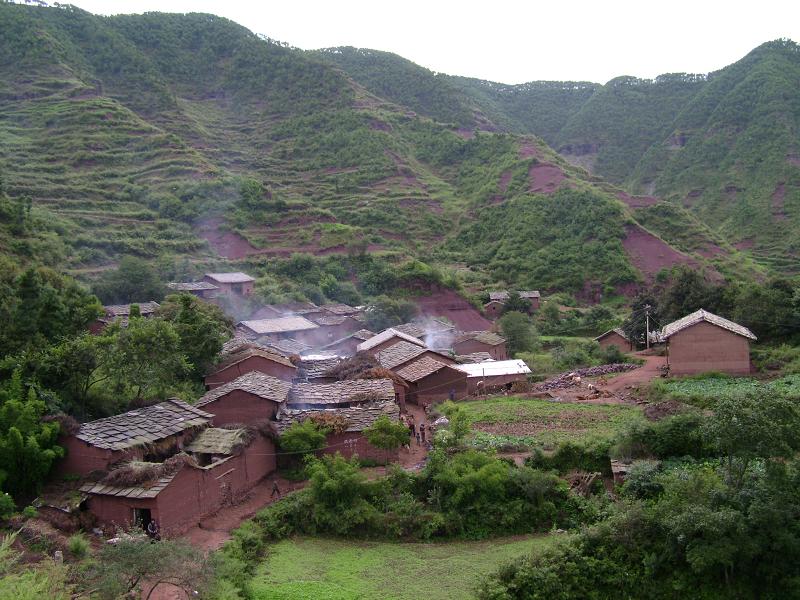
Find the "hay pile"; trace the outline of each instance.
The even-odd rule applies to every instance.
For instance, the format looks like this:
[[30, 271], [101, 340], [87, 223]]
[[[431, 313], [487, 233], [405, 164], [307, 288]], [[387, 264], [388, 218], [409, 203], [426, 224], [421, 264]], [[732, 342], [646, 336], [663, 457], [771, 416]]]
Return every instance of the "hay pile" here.
[[175, 474], [184, 464], [191, 464], [196, 466], [196, 462], [188, 454], [180, 453], [168, 459], [162, 463], [154, 463], [139, 461], [132, 461], [111, 471], [102, 479], [101, 483], [115, 487], [149, 487], [160, 479]]
[[324, 374], [325, 377], [331, 377], [341, 381], [342, 380], [357, 379], [362, 378], [361, 374], [372, 369], [381, 367], [374, 357], [366, 354], [360, 354], [353, 357], [347, 358], [341, 361], [327, 370]]

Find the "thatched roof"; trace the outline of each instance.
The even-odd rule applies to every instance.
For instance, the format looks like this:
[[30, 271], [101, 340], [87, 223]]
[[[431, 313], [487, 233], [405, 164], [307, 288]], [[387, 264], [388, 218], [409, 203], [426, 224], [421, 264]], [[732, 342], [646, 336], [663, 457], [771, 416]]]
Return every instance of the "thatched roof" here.
[[251, 442], [255, 435], [255, 431], [243, 428], [238, 429], [216, 428], [207, 428], [198, 435], [186, 449], [186, 451], [192, 453], [213, 454], [232, 455], [237, 454]]

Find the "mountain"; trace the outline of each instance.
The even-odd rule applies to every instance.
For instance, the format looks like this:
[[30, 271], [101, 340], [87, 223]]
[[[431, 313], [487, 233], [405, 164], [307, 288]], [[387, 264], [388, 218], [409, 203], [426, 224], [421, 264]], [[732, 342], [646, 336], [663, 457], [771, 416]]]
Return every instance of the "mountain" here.
[[[709, 275], [752, 276], [757, 270], [728, 242], [681, 207], [665, 207], [656, 198], [633, 196], [567, 162], [537, 137], [504, 133], [457, 83], [388, 54], [342, 49], [306, 53], [254, 34], [229, 20], [203, 14], [158, 14], [99, 17], [70, 6], [44, 7], [0, 3], [0, 175], [0, 251], [16, 260], [46, 262], [87, 278], [129, 254], [160, 261], [184, 260], [201, 265], [219, 264], [221, 257], [256, 269], [263, 261], [300, 252], [327, 255], [367, 251], [391, 261], [418, 259], [457, 269], [471, 285], [481, 287], [503, 283], [569, 291], [591, 297], [628, 290], [674, 263], [706, 268]], [[382, 72], [398, 80], [381, 84]]]

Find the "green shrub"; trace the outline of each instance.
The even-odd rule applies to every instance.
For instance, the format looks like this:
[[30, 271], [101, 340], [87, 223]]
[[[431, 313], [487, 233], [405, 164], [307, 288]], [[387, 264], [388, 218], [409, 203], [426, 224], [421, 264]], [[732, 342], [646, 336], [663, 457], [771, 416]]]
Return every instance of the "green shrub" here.
[[4, 492], [0, 492], [0, 518], [5, 519], [9, 517], [16, 511], [16, 507], [13, 498], [8, 494]]
[[605, 440], [598, 440], [585, 444], [580, 444], [572, 442], [567, 442], [560, 444], [554, 453], [548, 455], [537, 449], [533, 455], [526, 460], [526, 464], [534, 469], [553, 470], [561, 474], [565, 474], [571, 471], [576, 470], [591, 472], [599, 472], [607, 476], [611, 476], [611, 465], [609, 455], [609, 450], [612, 442]]
[[661, 470], [659, 461], [649, 460], [639, 460], [632, 464], [627, 473], [625, 481], [622, 487], [623, 494], [639, 498], [652, 498], [660, 494], [663, 489], [662, 485], [656, 480]]
[[90, 548], [90, 544], [83, 534], [77, 533], [69, 537], [67, 545], [67, 549], [74, 557], [79, 559], [83, 558], [87, 555]]
[[39, 517], [38, 516], [38, 512], [36, 508], [32, 506], [27, 506], [23, 509], [22, 514], [23, 516], [30, 519]]

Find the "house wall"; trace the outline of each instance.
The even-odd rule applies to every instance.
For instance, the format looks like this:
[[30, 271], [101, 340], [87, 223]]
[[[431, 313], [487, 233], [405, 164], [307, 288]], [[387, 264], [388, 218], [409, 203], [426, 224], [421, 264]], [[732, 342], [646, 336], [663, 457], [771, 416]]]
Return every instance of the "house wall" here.
[[499, 318], [502, 314], [504, 306], [504, 303], [497, 301], [490, 301], [484, 305], [484, 311], [487, 317], [493, 320]]
[[93, 471], [107, 470], [110, 465], [125, 460], [141, 457], [142, 453], [141, 449], [133, 449], [126, 451], [113, 451], [95, 447], [73, 436], [67, 436], [60, 439], [59, 444], [66, 449], [66, 456], [59, 461], [56, 467], [56, 472], [61, 475], [76, 474], [83, 476], [87, 475]]
[[421, 406], [427, 406], [433, 403], [448, 400], [451, 389], [455, 391], [455, 400], [464, 399], [468, 395], [466, 373], [453, 368], [445, 368], [422, 379], [412, 385], [407, 396], [407, 400]]
[[234, 283], [223, 283], [206, 276], [202, 280], [214, 284], [219, 288], [216, 292], [217, 294], [230, 295], [237, 294], [243, 296], [251, 296], [254, 290], [254, 282]]
[[[491, 391], [506, 385], [519, 381], [523, 382], [527, 380], [527, 374], [514, 374], [512, 375], [507, 375], [484, 377], [471, 377], [467, 378], [467, 387], [469, 395], [481, 395], [487, 390]], [[482, 386], [477, 385], [481, 382], [483, 382]]]
[[296, 375], [297, 367], [284, 365], [260, 356], [251, 356], [246, 359], [220, 370], [205, 377], [205, 382], [206, 388], [210, 390], [229, 382], [247, 373], [254, 371], [275, 377], [284, 381], [291, 382]]
[[612, 345], [616, 345], [619, 349], [624, 352], [632, 350], [632, 344], [627, 340], [616, 332], [612, 332], [597, 341], [601, 348], [606, 348]]
[[275, 448], [272, 441], [258, 435], [242, 453], [214, 466], [203, 468], [184, 466], [164, 490], [153, 499], [141, 499], [99, 495], [91, 495], [87, 505], [102, 525], [126, 527], [132, 525], [134, 508], [151, 509], [151, 515], [158, 523], [163, 536], [167, 537], [177, 535], [192, 527], [204, 517], [214, 513], [222, 506], [239, 500], [254, 486], [267, 475], [275, 470]]
[[670, 375], [692, 375], [712, 371], [716, 371], [736, 375], [749, 375], [750, 368], [749, 339], [709, 323], [701, 322], [672, 335], [667, 341]]
[[468, 339], [453, 345], [454, 352], [459, 355], [469, 354], [477, 352], [487, 352], [495, 360], [506, 360], [508, 356], [505, 343], [495, 345], [491, 345], [472, 339]]
[[202, 406], [202, 410], [214, 414], [213, 425], [218, 427], [227, 424], [248, 424], [273, 418], [279, 405], [275, 402], [260, 397], [245, 391], [236, 389], [213, 401]]
[[369, 443], [362, 432], [347, 432], [339, 434], [329, 434], [326, 439], [326, 449], [322, 451], [322, 454], [334, 454], [338, 452], [347, 459], [356, 454], [363, 459], [369, 459], [381, 462], [396, 462], [399, 457], [399, 449], [389, 451], [376, 448]]

